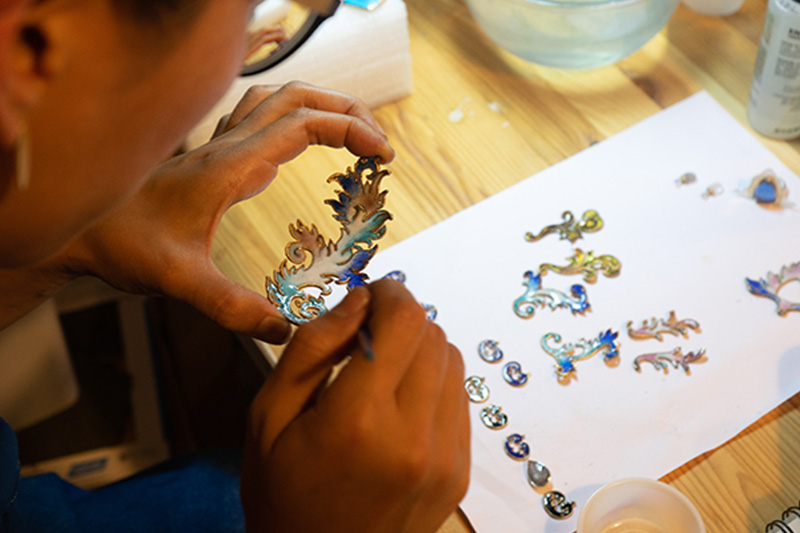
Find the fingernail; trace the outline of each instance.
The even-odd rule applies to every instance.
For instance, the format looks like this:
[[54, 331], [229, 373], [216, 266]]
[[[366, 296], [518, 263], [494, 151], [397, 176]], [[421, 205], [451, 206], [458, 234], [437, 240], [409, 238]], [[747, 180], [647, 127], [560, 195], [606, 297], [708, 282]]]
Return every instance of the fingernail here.
[[342, 301], [334, 310], [337, 314], [346, 315], [356, 314], [364, 309], [369, 304], [370, 298], [370, 291], [364, 286], [357, 286], [351, 290], [347, 296]]
[[275, 344], [283, 344], [288, 341], [292, 331], [291, 323], [284, 316], [271, 316], [264, 319], [261, 326], [262, 331], [266, 332], [266, 341]]

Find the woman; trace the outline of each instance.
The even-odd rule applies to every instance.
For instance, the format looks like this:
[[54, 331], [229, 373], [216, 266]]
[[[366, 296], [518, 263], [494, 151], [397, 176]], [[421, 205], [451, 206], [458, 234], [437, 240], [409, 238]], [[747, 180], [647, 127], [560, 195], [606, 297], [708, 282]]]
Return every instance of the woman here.
[[[385, 135], [362, 103], [345, 95], [294, 83], [281, 88], [257, 88], [248, 93], [207, 146], [162, 163], [238, 74], [247, 44], [245, 28], [253, 5], [252, 0], [0, 0], [0, 328], [12, 323], [76, 276], [95, 275], [122, 289], [149, 294], [166, 294], [188, 301], [222, 325], [271, 342], [286, 342], [291, 327], [261, 296], [224, 278], [211, 261], [210, 249], [219, 219], [231, 205], [261, 192], [275, 176], [278, 165], [300, 154], [310, 143], [346, 148], [358, 155], [377, 155], [387, 162], [394, 156]], [[325, 316], [296, 330], [281, 361], [252, 404], [243, 462], [240, 493], [248, 531], [435, 531], [467, 490], [469, 458], [469, 425], [460, 355], [399, 283], [382, 281], [354, 291]], [[174, 463], [117, 485], [87, 494], [49, 477], [17, 480], [16, 439], [0, 418], [0, 525], [8, 530], [241, 530], [241, 508], [230, 485], [239, 480], [210, 460]], [[360, 358], [355, 335], [364, 322], [373, 336], [376, 361]], [[317, 394], [333, 365], [348, 353], [354, 358], [324, 394]]]

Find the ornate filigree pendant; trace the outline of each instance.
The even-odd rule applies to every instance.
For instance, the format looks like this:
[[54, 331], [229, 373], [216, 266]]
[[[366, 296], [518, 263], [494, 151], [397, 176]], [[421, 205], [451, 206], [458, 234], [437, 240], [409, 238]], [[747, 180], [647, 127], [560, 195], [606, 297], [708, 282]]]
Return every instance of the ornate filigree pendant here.
[[800, 302], [793, 302], [783, 299], [779, 294], [780, 290], [788, 283], [792, 281], [800, 282], [800, 262], [798, 262], [787, 266], [783, 266], [778, 274], [769, 271], [765, 278], [756, 281], [749, 278], [745, 280], [747, 289], [751, 293], [757, 296], [765, 297], [772, 300], [776, 303], [777, 307], [776, 311], [778, 315], [783, 316], [792, 311], [800, 311]]
[[[341, 226], [339, 238], [335, 242], [322, 236], [313, 224], [310, 228], [298, 219], [297, 225], [289, 225], [289, 231], [294, 240], [286, 246], [286, 257], [273, 275], [266, 280], [267, 297], [292, 323], [299, 324], [307, 322], [327, 312], [323, 297], [331, 293], [330, 283], [346, 285], [348, 289], [364, 284], [368, 276], [362, 272], [377, 250], [375, 242], [384, 235], [386, 222], [392, 218], [391, 214], [383, 209], [386, 191], [380, 191], [380, 182], [390, 171], [380, 169], [376, 158], [361, 158], [356, 162], [353, 171], [349, 167], [345, 174], [338, 173], [329, 177], [327, 182], [336, 182], [342, 189], [337, 192], [337, 198], [324, 201], [335, 211], [333, 217]], [[309, 288], [319, 292], [319, 297], [309, 293]]]
[[558, 224], [548, 225], [535, 235], [531, 232], [526, 232], [525, 237], [526, 241], [531, 242], [537, 241], [550, 234], [558, 233], [561, 240], [568, 240], [573, 243], [582, 237], [583, 232], [589, 233], [599, 231], [603, 226], [603, 220], [595, 210], [588, 210], [583, 213], [581, 220], [577, 221], [571, 211], [565, 211], [562, 215], [563, 222]]
[[532, 318], [537, 306], [547, 306], [554, 310], [560, 307], [571, 310], [573, 314], [585, 312], [590, 307], [585, 288], [581, 285], [575, 284], [570, 287], [571, 297], [557, 289], [541, 288], [541, 274], [534, 274], [531, 270], [524, 273], [523, 284], [526, 288], [525, 293], [516, 300], [513, 307], [516, 314], [522, 318]]
[[641, 368], [641, 363], [647, 362], [652, 364], [656, 370], [667, 370], [667, 365], [671, 365], [676, 369], [680, 367], [689, 375], [690, 371], [689, 364], [697, 362], [702, 359], [705, 354], [704, 348], [695, 352], [690, 352], [684, 355], [680, 347], [671, 351], [667, 352], [648, 353], [637, 356], [633, 362], [633, 368], [638, 372]]
[[676, 336], [681, 335], [685, 338], [688, 338], [688, 330], [690, 329], [697, 333], [701, 332], [699, 323], [695, 320], [691, 319], [687, 319], [677, 320], [675, 311], [671, 310], [667, 319], [663, 319], [659, 320], [654, 317], [649, 320], [643, 320], [641, 326], [637, 329], [632, 328], [633, 321], [627, 322], [626, 326], [629, 336], [635, 340], [645, 340], [654, 338], [659, 341], [663, 340], [662, 334], [670, 334]]
[[575, 371], [574, 363], [589, 358], [602, 351], [606, 362], [619, 356], [619, 345], [617, 341], [618, 333], [610, 329], [599, 334], [597, 338], [589, 340], [581, 339], [575, 343], [568, 343], [558, 347], [551, 346], [547, 343], [552, 339], [556, 343], [561, 343], [561, 336], [556, 333], [546, 333], [541, 340], [541, 345], [544, 351], [554, 358], [556, 362], [555, 367], [556, 374], [561, 378], [566, 377]]
[[601, 272], [607, 277], [615, 277], [620, 274], [621, 264], [617, 258], [611, 255], [603, 255], [595, 257], [593, 250], [585, 254], [581, 249], [577, 248], [572, 256], [568, 258], [569, 264], [562, 266], [546, 263], [539, 266], [539, 273], [544, 274], [547, 270], [551, 270], [559, 274], [566, 275], [583, 275], [584, 280], [588, 283], [594, 283], [597, 279], [597, 272]]

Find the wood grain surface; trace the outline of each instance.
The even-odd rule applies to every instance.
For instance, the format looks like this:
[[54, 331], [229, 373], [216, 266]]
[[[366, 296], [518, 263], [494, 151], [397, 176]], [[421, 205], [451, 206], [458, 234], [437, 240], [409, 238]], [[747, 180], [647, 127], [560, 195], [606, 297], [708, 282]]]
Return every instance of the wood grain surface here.
[[[530, 64], [498, 48], [479, 30], [463, 0], [405, 0], [408, 7], [414, 87], [411, 97], [373, 111], [397, 151], [388, 185], [387, 207], [396, 217], [380, 246], [392, 245], [624, 129], [704, 88], [746, 127], [745, 109], [767, 1], [746, 0], [740, 11], [729, 17], [706, 17], [680, 5], [667, 27], [639, 51], [614, 65], [588, 71], [563, 71]], [[760, 532], [787, 507], [800, 501], [800, 393], [760, 419], [730, 442], [693, 460], [663, 478], [696, 504], [710, 533]], [[332, 190], [325, 178], [353, 164], [356, 159], [346, 151], [315, 147], [284, 167], [266, 192], [234, 208], [223, 220], [214, 246], [214, 259], [225, 274], [263, 294], [264, 279], [281, 261], [290, 223], [299, 218], [317, 224], [325, 234], [334, 234], [337, 228], [323, 199], [331, 197]], [[796, 173], [800, 174], [800, 143], [758, 138]], [[440, 531], [461, 532], [469, 530], [455, 514]], [[448, 115], [459, 108], [464, 119], [453, 123]]]

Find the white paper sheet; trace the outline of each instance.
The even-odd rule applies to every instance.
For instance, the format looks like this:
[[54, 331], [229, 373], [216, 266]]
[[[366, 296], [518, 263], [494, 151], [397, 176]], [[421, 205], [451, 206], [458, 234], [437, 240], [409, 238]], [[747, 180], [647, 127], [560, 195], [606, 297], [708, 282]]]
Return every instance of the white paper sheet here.
[[[748, 294], [744, 281], [800, 260], [800, 211], [769, 211], [734, 192], [768, 167], [787, 182], [791, 200], [800, 197], [799, 179], [731, 117], [706, 93], [699, 93], [377, 255], [368, 268], [372, 280], [398, 268], [407, 274], [407, 285], [421, 301], [438, 307], [438, 322], [463, 353], [469, 375], [483, 376], [491, 390], [490, 402], [501, 406], [510, 418], [506, 429], [495, 431], [485, 428], [478, 417], [483, 404], [472, 404], [473, 442], [472, 482], [462, 507], [478, 532], [572, 532], [584, 501], [603, 484], [629, 476], [657, 478], [731, 437], [800, 389], [800, 312], [778, 317], [774, 302]], [[620, 276], [586, 284], [578, 277], [547, 273], [542, 285], [566, 291], [575, 282], [586, 286], [592, 309], [582, 317], [563, 309], [537, 309], [533, 318], [525, 321], [514, 314], [511, 303], [523, 293], [522, 274], [546, 262], [565, 265], [574, 248], [614, 255], [623, 263]], [[620, 332], [620, 365], [608, 368], [600, 355], [577, 364], [577, 379], [564, 386], [556, 381], [552, 360], [538, 344], [545, 332], [558, 332], [569, 343], [610, 328]], [[540, 495], [527, 484], [523, 465], [504, 454], [504, 438], [514, 432], [526, 435], [532, 458], [546, 464], [552, 472], [552, 486], [578, 503], [572, 518], [559, 522], [544, 515]], [[523, 234], [560, 221], [562, 212], [569, 209], [578, 217], [587, 209], [597, 209], [606, 224], [600, 232], [587, 234], [573, 245], [553, 234], [536, 243], [525, 242]], [[703, 330], [686, 338], [667, 336], [663, 342], [630, 340], [624, 328], [626, 322], [665, 317], [673, 308], [679, 318], [694, 318]], [[631, 368], [634, 357], [645, 352], [670, 350], [678, 345], [685, 352], [706, 348], [707, 361], [692, 366], [691, 376], [671, 367], [666, 375], [645, 364], [639, 374]], [[532, 377], [524, 388], [512, 388], [500, 377], [503, 362], [517, 360]], [[478, 342], [490, 338], [499, 341], [506, 358], [492, 366], [477, 357]], [[724, 186], [723, 195], [702, 200], [702, 190], [716, 181]], [[698, 184], [676, 187], [675, 180], [689, 170], [698, 176]]]

